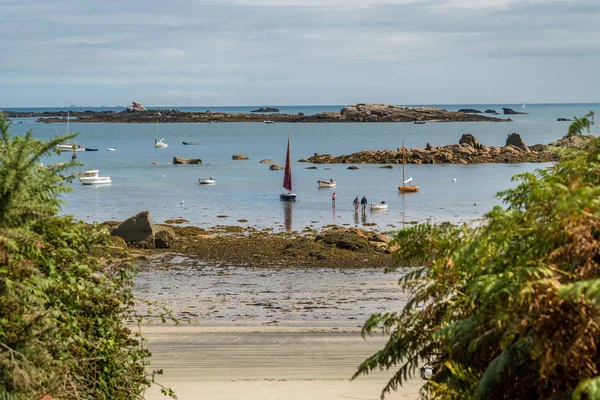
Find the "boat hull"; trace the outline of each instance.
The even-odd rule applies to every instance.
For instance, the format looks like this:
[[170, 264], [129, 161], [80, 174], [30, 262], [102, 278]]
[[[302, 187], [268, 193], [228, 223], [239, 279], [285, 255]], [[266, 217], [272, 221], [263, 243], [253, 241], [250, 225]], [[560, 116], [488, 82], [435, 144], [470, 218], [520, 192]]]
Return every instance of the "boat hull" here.
[[418, 191], [419, 190], [419, 186], [399, 186], [398, 189], [400, 193], [413, 193]]
[[216, 184], [216, 180], [212, 179], [199, 179], [199, 184], [208, 185]]
[[85, 151], [98, 151], [98, 149], [96, 148], [85, 148]]
[[182, 144], [185, 145], [198, 145], [199, 143], [200, 142], [192, 141], [182, 141]]
[[80, 178], [80, 182], [84, 185], [96, 185], [107, 184], [111, 184], [112, 182], [110, 177], [100, 177], [91, 179]]
[[296, 199], [297, 195], [293, 193], [281, 193], [280, 196], [279, 195], [281, 201], [296, 201]]
[[318, 187], [321, 188], [331, 188], [336, 187], [336, 182], [324, 181], [319, 180], [318, 183]]
[[379, 210], [387, 210], [389, 205], [385, 204], [372, 203], [371, 205], [370, 203], [370, 208], [372, 211]]
[[57, 145], [56, 148], [62, 152], [71, 152], [74, 150], [77, 152], [84, 151], [85, 151], [85, 148], [84, 147], [79, 145], [75, 146], [75, 148], [71, 145]]

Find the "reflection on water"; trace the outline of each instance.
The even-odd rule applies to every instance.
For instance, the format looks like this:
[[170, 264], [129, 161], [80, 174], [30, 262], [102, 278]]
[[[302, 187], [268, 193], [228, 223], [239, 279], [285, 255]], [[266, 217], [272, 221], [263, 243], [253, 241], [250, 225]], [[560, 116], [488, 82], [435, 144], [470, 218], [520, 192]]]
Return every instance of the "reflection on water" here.
[[366, 209], [364, 208], [362, 209], [361, 218], [361, 222], [364, 226], [365, 223], [367, 223], [367, 216]]
[[336, 221], [336, 208], [335, 204], [333, 204], [332, 209], [332, 221], [335, 225]]
[[354, 215], [354, 222], [355, 226], [358, 226], [359, 224], [359, 214], [358, 210], [355, 210]]
[[292, 225], [293, 217], [293, 202], [289, 202], [285, 201], [287, 202], [282, 202], [284, 210], [284, 219], [285, 231], [290, 234], [293, 230], [293, 223]]

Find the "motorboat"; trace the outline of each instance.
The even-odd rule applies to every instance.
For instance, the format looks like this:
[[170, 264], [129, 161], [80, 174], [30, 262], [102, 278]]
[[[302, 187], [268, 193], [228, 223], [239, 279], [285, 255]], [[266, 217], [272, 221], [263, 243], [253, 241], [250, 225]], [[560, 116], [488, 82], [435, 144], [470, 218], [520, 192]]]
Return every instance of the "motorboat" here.
[[272, 120], [264, 120], [264, 123], [267, 124], [273, 124], [276, 122]]
[[107, 148], [107, 151], [116, 151], [116, 148], [114, 147], [111, 147]]
[[85, 151], [98, 151], [98, 149], [96, 148], [85, 148]]
[[199, 184], [203, 184], [208, 185], [216, 184], [216, 179], [215, 179], [212, 177], [211, 177], [207, 179], [200, 178], [199, 180], [198, 178]]
[[281, 193], [279, 197], [281, 201], [296, 201], [297, 194], [293, 193], [292, 188], [292, 172], [290, 158], [290, 137], [288, 133], [288, 139], [286, 159], [285, 169], [284, 171], [283, 188], [287, 190], [287, 194], [286, 192]]
[[424, 124], [427, 122], [423, 121], [414, 121], [414, 124]]
[[77, 145], [74, 143], [64, 143], [56, 146], [56, 149], [62, 151], [77, 151], [75, 152], [85, 151], [85, 147], [81, 146], [82, 145]]
[[110, 177], [104, 176], [99, 176], [99, 170], [90, 170], [79, 176], [80, 182], [84, 185], [106, 184], [110, 184], [112, 182]]
[[383, 201], [379, 203], [372, 203], [370, 204], [370, 208], [372, 211], [377, 210], [387, 210], [388, 208], [388, 204]]
[[164, 142], [164, 138], [162, 138], [159, 140], [155, 139], [155, 145], [154, 143], [155, 148], [167, 148], [168, 146], [168, 144]]
[[318, 187], [321, 188], [331, 188], [336, 187], [336, 182], [332, 180], [326, 181], [322, 180], [318, 180]]
[[197, 145], [200, 143], [197, 141], [182, 141], [183, 145]]

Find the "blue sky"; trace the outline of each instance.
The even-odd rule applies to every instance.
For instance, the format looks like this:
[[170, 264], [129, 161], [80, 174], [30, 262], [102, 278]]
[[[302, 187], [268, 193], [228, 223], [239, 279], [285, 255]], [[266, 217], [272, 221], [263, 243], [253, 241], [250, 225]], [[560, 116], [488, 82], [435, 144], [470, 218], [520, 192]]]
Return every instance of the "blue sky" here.
[[418, 104], [595, 102], [600, 100], [600, 0], [215, 0], [211, 1], [101, 0], [74, 1], [52, 0], [0, 0], [0, 107], [84, 105], [127, 105], [134, 99], [148, 106], [169, 105], [316, 105], [367, 102]]

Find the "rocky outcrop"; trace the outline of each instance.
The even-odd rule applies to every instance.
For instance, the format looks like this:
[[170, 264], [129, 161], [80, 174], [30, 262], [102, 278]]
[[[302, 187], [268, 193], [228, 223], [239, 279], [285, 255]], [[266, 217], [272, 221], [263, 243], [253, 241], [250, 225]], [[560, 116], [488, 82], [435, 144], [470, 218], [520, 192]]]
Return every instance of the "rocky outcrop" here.
[[475, 136], [471, 134], [463, 134], [460, 140], [459, 139], [459, 144], [465, 144], [470, 146], [474, 148], [475, 149], [479, 149], [481, 148], [481, 144], [480, 144]]
[[483, 112], [487, 114], [492, 114], [496, 115], [499, 114], [495, 111], [497, 110], [492, 109], [487, 109]]
[[512, 110], [514, 109], [508, 108], [503, 108], [503, 113], [506, 115], [524, 114], [529, 114], [525, 112], [519, 112]]
[[261, 107], [261, 108], [253, 110], [252, 110], [249, 112], [256, 113], [263, 113], [267, 112], [272, 113], [278, 113], [280, 110], [276, 108], [272, 107], [267, 107], [265, 108]]
[[[473, 121], [496, 122], [510, 121], [510, 119], [501, 119], [483, 115], [449, 111], [435, 107], [412, 107], [382, 104], [363, 104], [345, 107], [338, 112], [326, 112], [313, 115], [295, 114], [269, 114], [269, 119], [278, 122], [413, 122], [469, 122]], [[264, 115], [252, 113], [228, 113], [207, 111], [203, 112], [184, 112], [174, 109], [153, 109], [147, 110], [140, 104], [136, 102], [123, 112], [105, 111], [98, 111], [71, 112], [70, 116], [76, 118], [76, 122], [131, 123], [181, 123], [250, 122], [264, 122]], [[12, 112], [6, 112], [10, 118], [25, 117], [38, 117], [38, 122], [59, 123], [67, 122], [62, 118], [67, 116], [67, 112], [46, 112], [42, 113], [28, 112]]]
[[468, 108], [464, 109], [459, 109], [458, 112], [467, 113], [482, 113], [482, 111], [480, 110]]
[[248, 160], [249, 158], [244, 154], [234, 154], [232, 157], [233, 160]]
[[273, 160], [269, 159], [264, 159], [258, 162], [261, 163], [272, 164], [273, 162]]
[[283, 167], [280, 166], [276, 164], [271, 164], [273, 165], [270, 165], [269, 169], [272, 170], [283, 170]]
[[[407, 164], [455, 164], [545, 162], [558, 161], [561, 157], [556, 147], [568, 147], [579, 148], [583, 147], [593, 139], [594, 135], [565, 137], [548, 145], [538, 144], [528, 147], [518, 133], [513, 133], [507, 136], [506, 146], [489, 146], [479, 143], [476, 137], [470, 134], [464, 134], [458, 144], [451, 144], [443, 146], [433, 146], [429, 145], [424, 148], [404, 149], [404, 159]], [[395, 150], [364, 150], [360, 152], [336, 157], [329, 154], [320, 154], [316, 153], [308, 159], [311, 163], [320, 164], [330, 164], [334, 163], [349, 164], [401, 164], [403, 157], [402, 147]], [[353, 165], [347, 169], [359, 169]]]
[[175, 156], [173, 159], [173, 164], [202, 164], [202, 160], [198, 158], [188, 159], [187, 159], [180, 157]]
[[355, 228], [334, 227], [319, 234], [314, 238], [314, 242], [324, 245], [357, 252], [382, 251], [388, 251], [388, 245], [390, 241], [389, 237], [378, 233]]
[[126, 242], [128, 246], [139, 248], [169, 248], [173, 242], [175, 235], [171, 228], [153, 224], [148, 210], [145, 210], [125, 220], [118, 225], [111, 231], [111, 235], [122, 238]]
[[133, 100], [132, 105], [128, 106], [125, 111], [127, 113], [133, 113], [144, 112], [148, 110], [140, 103], [135, 101], [134, 101]]
[[549, 146], [559, 147], [572, 148], [580, 149], [585, 147], [591, 141], [595, 139], [595, 135], [584, 135], [580, 136], [574, 135], [576, 136], [566, 136], [556, 141], [549, 144]]
[[506, 140], [506, 145], [504, 146], [514, 146], [526, 152], [527, 152], [531, 151], [529, 149], [518, 133], [513, 133], [509, 134]]

